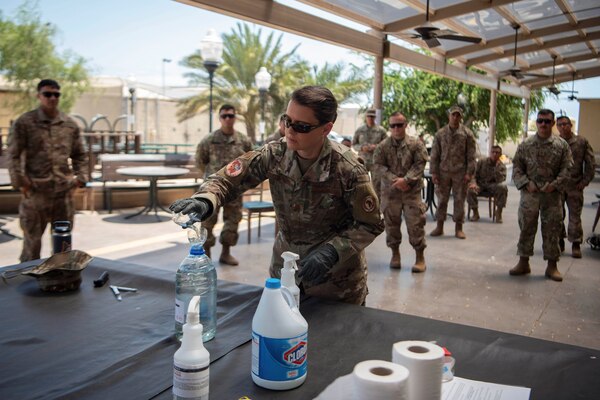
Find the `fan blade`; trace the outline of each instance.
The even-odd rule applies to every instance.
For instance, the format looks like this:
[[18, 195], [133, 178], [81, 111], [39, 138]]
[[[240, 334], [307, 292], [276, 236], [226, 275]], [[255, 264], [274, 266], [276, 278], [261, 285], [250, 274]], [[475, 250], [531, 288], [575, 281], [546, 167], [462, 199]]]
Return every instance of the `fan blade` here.
[[480, 43], [483, 39], [478, 37], [465, 36], [450, 34], [444, 35], [440, 35], [436, 32], [434, 36], [440, 39], [452, 40], [459, 41], [474, 43]]
[[439, 28], [432, 26], [420, 26], [413, 29], [417, 32], [417, 33], [423, 37], [424, 39], [432, 37], [432, 33], [440, 30]]
[[560, 94], [560, 90], [555, 86], [550, 86], [552, 87], [548, 87], [548, 89], [549, 91], [557, 96]]
[[442, 44], [434, 37], [427, 39], [423, 38], [423, 39], [429, 48], [440, 46]]
[[546, 78], [549, 76], [542, 74], [531, 73], [525, 72], [526, 73], [521, 73], [525, 76], [529, 77]]
[[432, 32], [436, 37], [440, 37], [449, 35], [457, 35], [457, 32], [452, 30], [446, 29], [438, 29]]

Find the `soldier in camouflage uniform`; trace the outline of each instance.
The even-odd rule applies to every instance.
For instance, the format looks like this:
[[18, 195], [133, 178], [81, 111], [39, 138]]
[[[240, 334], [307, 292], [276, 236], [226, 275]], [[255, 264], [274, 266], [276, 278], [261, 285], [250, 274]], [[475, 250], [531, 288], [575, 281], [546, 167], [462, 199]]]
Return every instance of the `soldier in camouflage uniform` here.
[[461, 124], [463, 111], [460, 107], [455, 105], [448, 110], [449, 123], [437, 132], [434, 139], [431, 152], [430, 167], [433, 182], [436, 186], [435, 192], [438, 199], [438, 205], [436, 213], [437, 226], [429, 235], [434, 236], [444, 235], [443, 228], [447, 212], [447, 207], [451, 189], [454, 197], [453, 220], [455, 224], [455, 236], [460, 239], [467, 238], [462, 229], [464, 220], [464, 204], [466, 196], [467, 186], [474, 175], [476, 163], [476, 144], [474, 136], [471, 130]]
[[364, 162], [366, 166], [367, 170], [371, 172], [371, 176], [376, 193], [380, 196], [380, 179], [376, 172], [373, 169], [373, 156], [376, 146], [381, 142], [388, 137], [384, 128], [375, 123], [376, 113], [376, 109], [370, 109], [366, 112], [365, 119], [366, 123], [357, 129], [352, 140], [352, 145]]
[[521, 193], [518, 215], [520, 230], [520, 235], [517, 250], [520, 259], [516, 266], [510, 270], [510, 275], [524, 275], [530, 273], [529, 257], [533, 255], [533, 247], [538, 224], [538, 215], [541, 220], [541, 225], [543, 245], [543, 258], [548, 261], [545, 276], [555, 281], [563, 281], [557, 265], [560, 256], [559, 241], [562, 217], [561, 194], [569, 177], [569, 169], [572, 165], [572, 158], [569, 146], [564, 140], [551, 133], [554, 125], [554, 114], [551, 110], [543, 109], [538, 112], [536, 123], [537, 127], [537, 134], [523, 141], [518, 147], [513, 162], [513, 181]]
[[490, 157], [478, 160], [474, 177], [468, 189], [467, 200], [469, 206], [473, 211], [473, 216], [469, 219], [474, 222], [480, 219], [477, 196], [483, 192], [489, 193], [495, 198], [495, 213], [496, 223], [502, 223], [502, 210], [506, 205], [508, 189], [505, 182], [507, 173], [506, 166], [499, 160], [502, 153], [502, 148], [496, 145], [491, 148]]
[[326, 139], [337, 116], [337, 102], [329, 90], [318, 86], [308, 86], [294, 91], [286, 113], [286, 140], [266, 144], [260, 149], [244, 154], [207, 179], [193, 198], [179, 200], [170, 205], [173, 211], [186, 213], [194, 211], [205, 217], [211, 214], [213, 209], [237, 197], [246, 190], [269, 178], [279, 231], [276, 236], [270, 268], [270, 275], [278, 278], [283, 265], [282, 252], [291, 251], [300, 255], [300, 261], [297, 282], [305, 294], [334, 299], [356, 304], [364, 304], [367, 293], [367, 266], [364, 250], [384, 229], [379, 210], [379, 203], [365, 168], [349, 148]]
[[12, 186], [21, 191], [22, 196], [19, 208], [20, 224], [24, 235], [23, 248], [20, 257], [21, 262], [40, 258], [41, 239], [48, 223], [56, 221], [70, 221], [73, 227], [74, 211], [72, 195], [75, 188], [84, 186], [88, 178], [87, 158], [77, 124], [69, 117], [58, 109], [60, 90], [59, 84], [55, 80], [45, 79], [38, 84], [37, 97], [41, 106], [37, 109], [23, 114], [14, 124], [10, 134], [8, 147], [9, 161], [9, 170]]
[[399, 111], [390, 115], [389, 122], [391, 136], [377, 146], [374, 156], [374, 169], [381, 178], [381, 208], [384, 216], [386, 235], [386, 242], [392, 251], [392, 257], [390, 263], [390, 268], [401, 268], [401, 258], [399, 248], [402, 239], [401, 226], [403, 213], [405, 218], [410, 243], [416, 252], [416, 261], [412, 268], [412, 272], [424, 272], [426, 268], [424, 257], [424, 250], [426, 246], [424, 227], [426, 222], [426, 207], [421, 197], [422, 184], [424, 170], [428, 157], [426, 149], [423, 143], [416, 139], [406, 135], [407, 120]]
[[268, 143], [280, 140], [281, 138], [285, 137], [285, 129], [284, 120], [285, 114], [282, 114], [279, 119], [278, 127], [277, 131], [276, 131], [265, 139], [264, 143]]
[[[235, 109], [232, 105], [224, 104], [219, 109], [220, 128], [208, 135], [199, 143], [196, 153], [196, 163], [200, 171], [203, 171], [205, 177], [212, 175], [237, 157], [252, 149], [252, 144], [248, 137], [234, 129], [235, 119]], [[222, 251], [219, 262], [230, 265], [238, 265], [238, 260], [230, 254], [230, 247], [235, 246], [238, 240], [238, 226], [242, 216], [242, 199], [241, 195], [221, 205], [223, 209], [223, 228], [220, 235], [220, 242], [222, 246]], [[216, 208], [212, 216], [205, 221], [203, 225], [207, 230], [208, 236], [204, 245], [206, 252], [210, 257], [210, 248], [215, 245], [216, 239], [213, 233], [213, 229], [218, 220], [219, 208]]]
[[[571, 130], [572, 126], [570, 118], [566, 116], [561, 116], [557, 118], [557, 126], [561, 137], [569, 144], [573, 159], [573, 166], [570, 171], [568, 180], [562, 193], [563, 211], [565, 202], [569, 211], [568, 234], [568, 239], [572, 244], [572, 257], [581, 259], [582, 255], [580, 245], [583, 240], [583, 232], [581, 220], [581, 216], [584, 198], [583, 193], [584, 188], [593, 180], [595, 173], [595, 165], [594, 152], [587, 139], [580, 136], [575, 136]], [[562, 235], [560, 239], [561, 250], [564, 250], [564, 237], [567, 237], [563, 220], [562, 231]]]

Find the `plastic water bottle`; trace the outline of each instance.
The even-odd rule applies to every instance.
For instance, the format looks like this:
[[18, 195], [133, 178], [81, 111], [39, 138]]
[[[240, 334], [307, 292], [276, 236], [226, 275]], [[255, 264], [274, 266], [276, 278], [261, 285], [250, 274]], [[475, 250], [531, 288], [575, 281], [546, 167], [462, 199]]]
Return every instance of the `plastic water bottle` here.
[[288, 390], [299, 386], [305, 381], [307, 374], [307, 339], [308, 324], [299, 311], [292, 295], [287, 288], [281, 286], [280, 279], [268, 278], [252, 322], [252, 365], [251, 376], [255, 384], [271, 390]]
[[182, 328], [185, 322], [186, 315], [186, 311], [193, 296], [200, 296], [200, 322], [203, 326], [203, 342], [213, 339], [216, 333], [217, 315], [217, 276], [215, 268], [210, 258], [206, 255], [202, 246], [198, 244], [193, 244], [189, 254], [181, 263], [179, 268], [176, 273], [175, 325], [176, 337], [181, 341], [182, 333]]

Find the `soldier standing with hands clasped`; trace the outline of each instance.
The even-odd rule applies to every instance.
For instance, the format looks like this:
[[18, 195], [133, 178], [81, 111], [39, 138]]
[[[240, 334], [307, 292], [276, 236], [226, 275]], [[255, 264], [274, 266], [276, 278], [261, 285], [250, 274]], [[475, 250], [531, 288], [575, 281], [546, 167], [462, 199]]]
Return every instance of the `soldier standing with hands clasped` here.
[[372, 186], [366, 169], [349, 148], [326, 139], [337, 117], [337, 101], [328, 89], [318, 86], [306, 86], [293, 92], [285, 114], [286, 140], [269, 143], [259, 149], [242, 155], [214, 174], [208, 177], [194, 196], [174, 202], [170, 207], [173, 212], [195, 212], [204, 220], [217, 208], [268, 178], [279, 228], [274, 245], [269, 273], [273, 277], [279, 277], [283, 262], [281, 255], [284, 251], [292, 251], [300, 255], [298, 282], [305, 294], [364, 305], [367, 293], [367, 266], [364, 250], [384, 229], [379, 210], [379, 203]]
[[464, 220], [464, 204], [468, 185], [475, 171], [476, 159], [475, 161], [476, 146], [474, 136], [470, 129], [461, 124], [463, 111], [459, 106], [455, 105], [448, 110], [449, 123], [438, 131], [435, 136], [431, 152], [430, 167], [433, 182], [436, 186], [436, 193], [438, 200], [436, 215], [437, 227], [429, 234], [433, 237], [444, 235], [443, 228], [447, 213], [447, 208], [451, 189], [454, 197], [453, 219], [455, 223], [455, 236], [460, 239], [467, 238], [462, 229]]
[[73, 191], [78, 187], [84, 186], [88, 178], [87, 156], [84, 149], [78, 125], [68, 116], [59, 110], [60, 86], [55, 80], [43, 79], [37, 86], [37, 95], [40, 105], [38, 109], [26, 113], [17, 119], [10, 133], [8, 149], [9, 159], [9, 170], [12, 186], [21, 191], [22, 196], [19, 208], [20, 224], [24, 234], [23, 249], [20, 258], [21, 262], [40, 258], [41, 239], [48, 223], [59, 221], [70, 221], [73, 227], [74, 216]]
[[412, 268], [412, 272], [424, 272], [426, 268], [424, 256], [424, 250], [426, 246], [424, 228], [426, 221], [426, 207], [421, 198], [421, 194], [423, 175], [428, 156], [424, 144], [419, 140], [406, 135], [407, 121], [404, 115], [399, 112], [394, 112], [389, 119], [391, 135], [377, 146], [374, 156], [374, 169], [381, 178], [381, 206], [384, 216], [387, 246], [392, 249], [392, 257], [390, 263], [390, 268], [401, 268], [401, 258], [399, 248], [402, 241], [401, 225], [403, 213], [405, 218], [410, 243], [416, 252], [416, 261]]
[[524, 275], [530, 273], [529, 257], [533, 255], [533, 247], [538, 224], [538, 215], [541, 220], [541, 226], [543, 245], [543, 258], [548, 261], [545, 276], [555, 281], [562, 281], [562, 276], [558, 270], [557, 263], [560, 257], [559, 241], [562, 217], [561, 192], [567, 182], [572, 161], [572, 156], [567, 142], [552, 133], [552, 128], [555, 123], [553, 110], [542, 109], [538, 113], [536, 122], [537, 133], [520, 144], [513, 160], [513, 180], [521, 195], [518, 213], [520, 235], [516, 253], [521, 257], [516, 266], [509, 271], [510, 275]]
[[[569, 210], [568, 231], [568, 239], [572, 244], [572, 257], [581, 259], [582, 255], [580, 245], [583, 240], [583, 232], [581, 220], [581, 216], [584, 198], [583, 193], [584, 188], [593, 180], [595, 173], [595, 165], [594, 152], [587, 139], [573, 134], [571, 121], [569, 117], [565, 116], [561, 116], [557, 118], [557, 125], [560, 135], [569, 145], [573, 159], [573, 165], [569, 172], [569, 178], [565, 185], [565, 189], [562, 194], [563, 211], [565, 202]], [[562, 230], [562, 234], [560, 239], [561, 251], [564, 251], [564, 237], [566, 237], [564, 223], [563, 219]]]

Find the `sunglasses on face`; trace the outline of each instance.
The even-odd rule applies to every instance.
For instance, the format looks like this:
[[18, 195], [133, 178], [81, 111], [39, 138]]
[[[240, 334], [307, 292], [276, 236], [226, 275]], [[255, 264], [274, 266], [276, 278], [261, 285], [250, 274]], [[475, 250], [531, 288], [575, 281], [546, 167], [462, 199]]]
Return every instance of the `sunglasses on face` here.
[[300, 133], [306, 134], [319, 127], [324, 125], [325, 124], [315, 125], [311, 125], [303, 123], [298, 123], [300, 122], [293, 123], [290, 118], [286, 115], [283, 120], [286, 128], [290, 128], [291, 127], [295, 132]]
[[392, 123], [389, 125], [391, 129], [397, 128], [401, 128], [405, 126], [405, 123], [401, 122], [403, 123]]
[[535, 121], [539, 124], [551, 124], [553, 121], [553, 119], [539, 118]]
[[41, 92], [41, 93], [45, 98], [49, 98], [53, 97], [58, 98], [62, 95], [61, 94], [60, 92]]
[[233, 119], [237, 116], [234, 114], [221, 114], [220, 117], [222, 119]]

